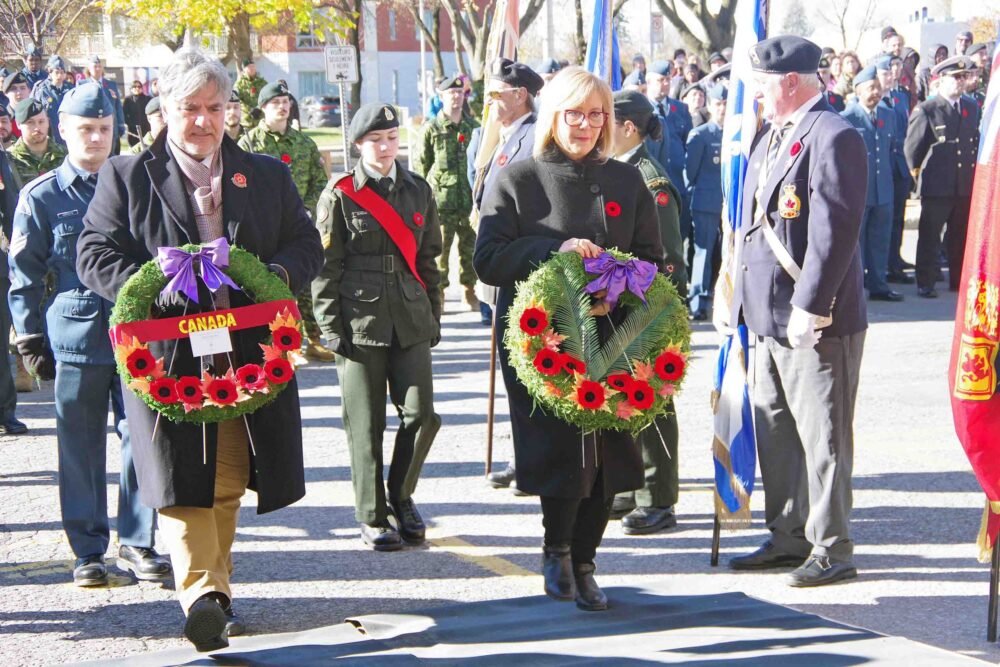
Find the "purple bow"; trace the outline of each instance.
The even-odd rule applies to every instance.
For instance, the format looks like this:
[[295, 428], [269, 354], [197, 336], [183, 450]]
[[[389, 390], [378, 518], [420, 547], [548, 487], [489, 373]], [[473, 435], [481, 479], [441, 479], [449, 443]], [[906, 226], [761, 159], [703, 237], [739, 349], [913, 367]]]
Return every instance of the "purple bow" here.
[[200, 276], [210, 291], [215, 292], [225, 285], [235, 289], [240, 289], [219, 267], [227, 267], [229, 263], [229, 244], [223, 236], [215, 240], [201, 245], [200, 249], [192, 253], [173, 247], [159, 247], [156, 261], [166, 277], [171, 279], [160, 294], [181, 292], [198, 304], [198, 289], [193, 260], [199, 259]]
[[612, 308], [616, 307], [619, 297], [627, 289], [646, 303], [645, 292], [650, 288], [657, 271], [655, 265], [649, 262], [637, 259], [632, 259], [625, 261], [618, 260], [607, 252], [603, 252], [596, 258], [587, 258], [583, 259], [585, 271], [590, 274], [600, 274], [598, 278], [589, 283], [585, 288], [588, 293], [593, 294], [602, 290], [607, 290], [606, 300]]

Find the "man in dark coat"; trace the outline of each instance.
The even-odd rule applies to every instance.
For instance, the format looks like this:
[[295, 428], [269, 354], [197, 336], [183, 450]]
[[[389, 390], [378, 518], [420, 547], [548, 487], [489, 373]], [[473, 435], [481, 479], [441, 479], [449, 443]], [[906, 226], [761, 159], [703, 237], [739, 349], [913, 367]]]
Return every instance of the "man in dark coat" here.
[[756, 339], [753, 397], [755, 432], [765, 495], [765, 517], [772, 536], [757, 552], [730, 560], [733, 569], [762, 569], [799, 566], [787, 579], [790, 586], [818, 586], [857, 576], [849, 530], [853, 452], [853, 415], [867, 319], [858, 242], [868, 177], [865, 143], [856, 130], [824, 101], [816, 73], [821, 47], [797, 36], [780, 36], [762, 41], [750, 49], [758, 97], [772, 121], [760, 129], [751, 148], [739, 237], [735, 244], [742, 250], [734, 274], [734, 299], [729, 321], [734, 325], [743, 320]]
[[143, 93], [143, 87], [139, 80], [132, 81], [131, 92], [123, 101], [123, 111], [127, 132], [126, 138], [130, 147], [140, 143], [142, 139], [150, 130], [150, 125], [145, 112], [146, 106], [151, 98]]
[[[82, 283], [109, 301], [115, 301], [123, 285], [142, 265], [156, 257], [158, 248], [210, 241], [221, 237], [257, 256], [295, 292], [307, 287], [322, 263], [321, 241], [303, 206], [287, 167], [273, 158], [244, 153], [224, 134], [224, 110], [232, 85], [224, 65], [192, 48], [179, 51], [160, 75], [162, 104], [168, 126], [141, 155], [112, 158], [101, 170], [97, 190], [87, 212], [78, 245], [77, 269]], [[298, 390], [295, 380], [269, 404], [244, 418], [211, 424], [177, 423], [159, 417], [132, 391], [124, 392], [142, 503], [160, 511], [160, 530], [172, 556], [178, 597], [188, 617], [184, 632], [199, 651], [214, 650], [228, 645], [227, 635], [242, 630], [230, 603], [231, 546], [235, 535], [240, 499], [247, 485], [258, 493], [258, 514], [282, 508], [300, 499], [305, 492]], [[202, 366], [186, 339], [149, 343], [153, 356], [171, 360], [176, 376], [201, 375]], [[269, 336], [266, 327], [233, 332], [232, 366], [261, 362], [260, 344]], [[188, 302], [179, 292], [161, 296], [154, 309], [169, 317], [211, 310], [212, 300], [203, 285], [198, 303]], [[215, 298], [236, 308], [252, 303], [246, 293], [228, 288]], [[195, 86], [195, 82], [204, 82], [181, 100], [171, 96]]]

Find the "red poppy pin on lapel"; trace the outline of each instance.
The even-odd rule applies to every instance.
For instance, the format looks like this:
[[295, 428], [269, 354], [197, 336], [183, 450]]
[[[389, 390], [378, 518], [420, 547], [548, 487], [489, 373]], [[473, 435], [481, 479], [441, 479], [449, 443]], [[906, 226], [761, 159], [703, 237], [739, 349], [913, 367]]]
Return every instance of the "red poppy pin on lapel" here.
[[790, 154], [793, 158], [800, 153], [802, 149], [802, 145], [800, 141], [795, 141], [792, 145], [790, 149]]
[[883, 119], [879, 119], [877, 123], [878, 128], [883, 128], [884, 126], [884, 121]]
[[502, 167], [507, 163], [508, 159], [507, 155], [505, 154], [501, 154], [498, 159], [498, 165]]
[[662, 191], [656, 194], [656, 202], [658, 206], [665, 207], [669, 203], [670, 199], [668, 193]]
[[463, 133], [459, 133], [458, 136], [458, 141], [461, 143], [465, 143], [465, 136]]
[[964, 117], [968, 117], [968, 109], [963, 108], [962, 111], [962, 116]]
[[247, 181], [245, 176], [241, 173], [237, 172], [232, 177], [232, 182], [236, 187], [243, 188], [247, 188]]
[[670, 108], [671, 113], [676, 112], [677, 108], [675, 104], [672, 104], [671, 103]]
[[419, 213], [414, 213], [413, 218], [414, 223], [418, 226], [423, 226], [424, 222], [424, 217]]
[[605, 206], [605, 210], [606, 214], [610, 217], [618, 217], [621, 212], [621, 208], [618, 203], [613, 201], [608, 201]]

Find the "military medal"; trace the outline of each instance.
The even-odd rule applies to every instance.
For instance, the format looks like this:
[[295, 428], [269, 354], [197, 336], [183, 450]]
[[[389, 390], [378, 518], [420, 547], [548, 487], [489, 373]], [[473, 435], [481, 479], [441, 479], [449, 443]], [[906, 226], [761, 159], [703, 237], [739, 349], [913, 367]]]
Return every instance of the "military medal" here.
[[797, 187], [793, 184], [784, 186], [779, 203], [779, 214], [782, 219], [793, 219], [799, 217], [801, 206], [801, 202], [799, 198], [795, 193]]

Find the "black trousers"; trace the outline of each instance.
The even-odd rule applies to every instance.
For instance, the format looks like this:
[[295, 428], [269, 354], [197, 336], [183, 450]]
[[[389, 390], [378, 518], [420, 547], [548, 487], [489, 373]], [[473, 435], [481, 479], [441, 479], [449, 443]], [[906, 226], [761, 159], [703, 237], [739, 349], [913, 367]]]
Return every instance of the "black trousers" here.
[[931, 197], [923, 196], [921, 200], [921, 211], [919, 223], [916, 257], [916, 280], [919, 288], [934, 288], [938, 269], [938, 258], [941, 246], [941, 230], [947, 223], [946, 242], [946, 252], [949, 269], [949, 288], [953, 290], [958, 289], [961, 276], [970, 206], [970, 197]]
[[549, 547], [560, 545], [570, 545], [573, 564], [589, 564], [593, 562], [608, 522], [613, 498], [605, 498], [603, 491], [603, 471], [598, 471], [594, 487], [589, 498], [561, 498], [541, 496], [544, 532], [544, 546]]

